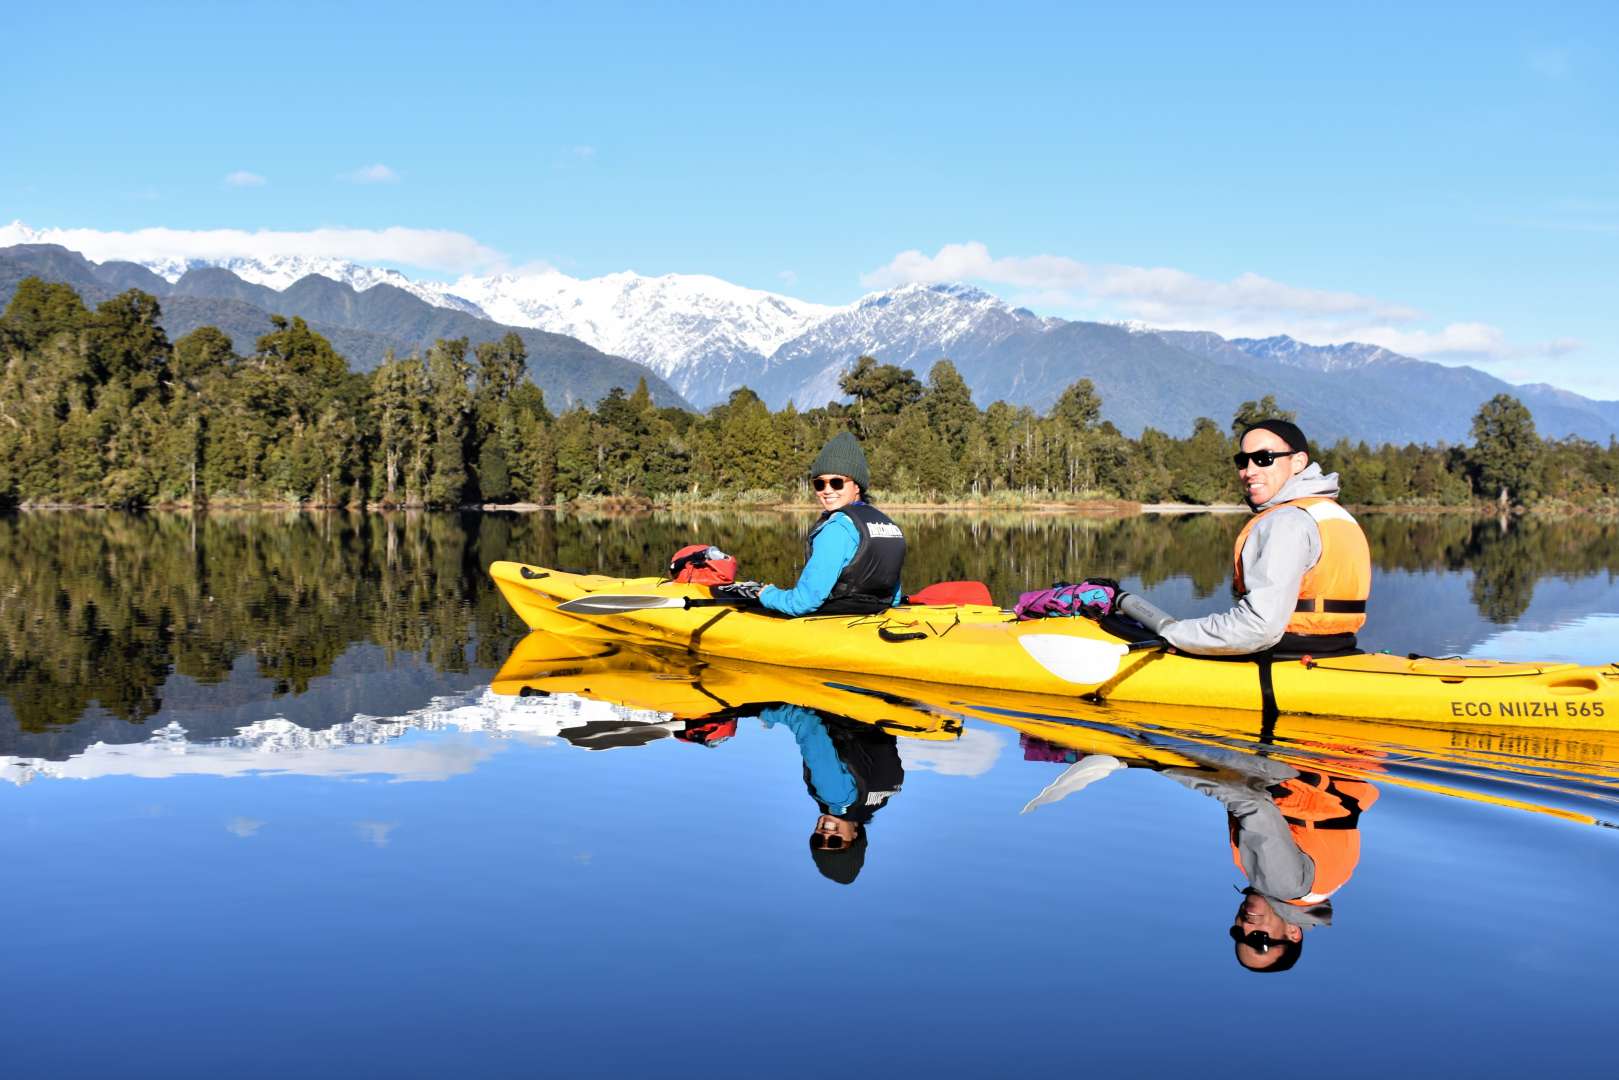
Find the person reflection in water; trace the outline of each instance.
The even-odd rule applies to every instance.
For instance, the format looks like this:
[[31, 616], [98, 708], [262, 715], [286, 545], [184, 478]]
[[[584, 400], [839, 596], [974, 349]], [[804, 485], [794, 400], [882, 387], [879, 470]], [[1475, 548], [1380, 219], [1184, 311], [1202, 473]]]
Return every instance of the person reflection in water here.
[[1351, 878], [1360, 857], [1359, 816], [1378, 799], [1375, 785], [1318, 768], [1300, 768], [1272, 758], [1215, 748], [1175, 743], [1173, 753], [1198, 764], [1191, 766], [1169, 766], [1147, 759], [1123, 761], [1111, 755], [1063, 753], [1038, 744], [1041, 740], [1025, 740], [1026, 759], [1072, 761], [1068, 769], [1025, 806], [1024, 812], [1055, 802], [1129, 765], [1150, 768], [1220, 802], [1226, 808], [1233, 861], [1249, 882], [1228, 931], [1237, 962], [1249, 971], [1278, 973], [1294, 967], [1302, 953], [1305, 930], [1332, 923], [1331, 897]]
[[792, 732], [802, 755], [805, 784], [820, 813], [809, 836], [810, 853], [819, 873], [840, 884], [851, 884], [863, 868], [867, 847], [867, 826], [872, 818], [903, 785], [904, 773], [895, 736], [878, 728], [800, 706], [781, 704], [762, 709], [759, 715], [767, 727], [782, 725]]
[[1251, 971], [1277, 973], [1293, 968], [1302, 953], [1306, 929], [1331, 923], [1331, 897], [1349, 880], [1360, 859], [1359, 815], [1376, 801], [1379, 793], [1373, 784], [1313, 768], [1298, 768], [1274, 759], [1208, 748], [1178, 751], [1203, 763], [1202, 769], [1169, 768], [1162, 771], [1184, 785], [1220, 801], [1227, 811], [1233, 860], [1249, 882], [1228, 931], [1238, 963]]

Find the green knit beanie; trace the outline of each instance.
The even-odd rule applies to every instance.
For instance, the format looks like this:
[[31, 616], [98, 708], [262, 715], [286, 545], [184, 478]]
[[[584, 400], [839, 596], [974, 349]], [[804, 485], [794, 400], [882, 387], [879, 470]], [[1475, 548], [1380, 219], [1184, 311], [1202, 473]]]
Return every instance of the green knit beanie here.
[[840, 475], [849, 477], [857, 483], [863, 492], [870, 488], [870, 479], [868, 463], [858, 440], [847, 430], [835, 435], [823, 448], [809, 469], [809, 476]]

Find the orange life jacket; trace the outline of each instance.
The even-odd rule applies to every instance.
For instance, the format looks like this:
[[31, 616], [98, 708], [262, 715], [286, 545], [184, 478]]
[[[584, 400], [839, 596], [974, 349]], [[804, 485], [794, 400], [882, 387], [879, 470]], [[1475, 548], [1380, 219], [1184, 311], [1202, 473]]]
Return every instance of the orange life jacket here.
[[1355, 519], [1333, 499], [1316, 495], [1278, 504], [1254, 516], [1237, 535], [1234, 547], [1234, 588], [1239, 595], [1247, 591], [1243, 580], [1242, 551], [1251, 531], [1264, 516], [1284, 507], [1297, 507], [1308, 513], [1317, 525], [1322, 545], [1319, 561], [1304, 574], [1295, 613], [1287, 624], [1287, 633], [1305, 635], [1328, 635], [1357, 632], [1363, 627], [1371, 582], [1371, 561], [1366, 537]]
[[[1378, 789], [1370, 783], [1329, 776], [1318, 772], [1305, 772], [1270, 789], [1298, 848], [1312, 859], [1316, 870], [1310, 892], [1299, 898], [1286, 898], [1290, 904], [1306, 906], [1324, 901], [1349, 880], [1360, 859], [1359, 817], [1378, 799]], [[1233, 860], [1242, 870], [1234, 820], [1231, 831]]]

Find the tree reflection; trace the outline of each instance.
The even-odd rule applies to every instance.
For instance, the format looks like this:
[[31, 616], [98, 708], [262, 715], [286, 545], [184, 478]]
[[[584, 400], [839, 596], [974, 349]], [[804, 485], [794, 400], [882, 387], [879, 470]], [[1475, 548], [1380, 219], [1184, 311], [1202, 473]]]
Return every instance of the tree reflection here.
[[[785, 580], [798, 570], [809, 514], [667, 512], [638, 516], [531, 514], [328, 513], [126, 514], [107, 512], [33, 512], [0, 516], [0, 680], [17, 724], [32, 733], [71, 723], [93, 708], [125, 722], [140, 724], [161, 708], [164, 683], [175, 674], [218, 684], [245, 658], [282, 693], [302, 693], [356, 643], [421, 656], [443, 673], [497, 665], [524, 629], [489, 583], [486, 566], [500, 558], [616, 575], [655, 574], [680, 545], [711, 542], [738, 556], [749, 578]], [[1096, 573], [1138, 577], [1146, 589], [1172, 578], [1187, 578], [1201, 597], [1211, 595], [1229, 582], [1231, 543], [1244, 515], [1088, 517], [1031, 514], [901, 513], [912, 541], [905, 584], [972, 578], [984, 580], [1003, 604], [1025, 589]], [[1473, 600], [1487, 618], [1504, 623], [1524, 613], [1537, 581], [1548, 574], [1571, 578], [1619, 569], [1619, 531], [1584, 518], [1499, 524], [1458, 515], [1366, 516], [1364, 523], [1379, 569], [1473, 572]]]

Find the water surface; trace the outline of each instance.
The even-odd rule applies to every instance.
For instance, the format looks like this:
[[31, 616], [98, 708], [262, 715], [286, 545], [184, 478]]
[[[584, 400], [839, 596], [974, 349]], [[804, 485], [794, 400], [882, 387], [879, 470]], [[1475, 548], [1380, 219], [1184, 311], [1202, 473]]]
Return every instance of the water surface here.
[[[1619, 878], [1619, 740], [1593, 732], [1441, 732], [1304, 720], [1013, 702], [968, 691], [886, 698], [854, 679], [789, 677], [633, 650], [569, 656], [578, 645], [527, 638], [482, 574], [495, 558], [625, 574], [651, 572], [682, 543], [711, 540], [740, 556], [746, 575], [783, 582], [797, 567], [808, 517], [762, 514], [648, 517], [29, 514], [0, 518], [0, 759], [8, 962], [8, 1075], [249, 1075], [822, 1074], [853, 1067], [967, 1076], [1042, 1071], [1243, 1075], [1302, 1052], [1367, 1070], [1606, 1075], [1618, 931], [1607, 907]], [[1374, 517], [1367, 522], [1378, 570], [1369, 647], [1602, 662], [1619, 658], [1619, 536], [1610, 526]], [[1224, 603], [1236, 517], [906, 516], [914, 548], [906, 583], [979, 576], [1001, 601], [1055, 580], [1109, 572], [1180, 614]], [[1239, 796], [1304, 783], [1353, 794], [1359, 857], [1288, 972], [1260, 976], [1239, 967], [1228, 931], [1250, 877], [1232, 859], [1231, 824]], [[903, 773], [897, 792], [870, 816], [862, 865], [847, 885], [823, 875], [806, 842], [820, 810], [804, 774], [817, 726]]]

